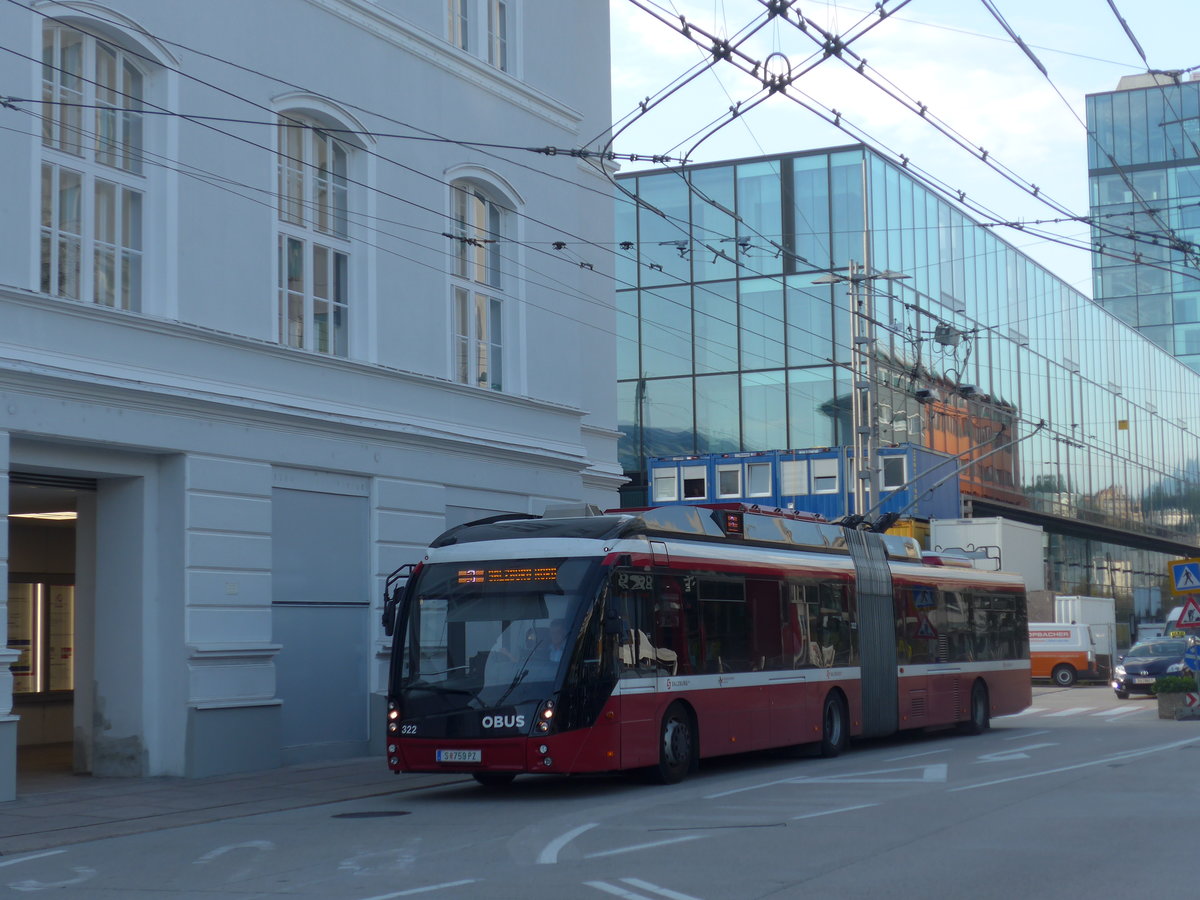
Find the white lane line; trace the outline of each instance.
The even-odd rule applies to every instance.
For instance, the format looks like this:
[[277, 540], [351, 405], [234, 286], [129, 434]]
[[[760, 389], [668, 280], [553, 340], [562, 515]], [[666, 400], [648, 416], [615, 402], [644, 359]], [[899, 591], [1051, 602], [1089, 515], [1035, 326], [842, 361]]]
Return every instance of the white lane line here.
[[1100, 717], [1115, 718], [1132, 713], [1145, 711], [1145, 707], [1127, 706], [1123, 708], [1114, 708], [1092, 713], [1092, 716]]
[[1075, 708], [1069, 708], [1053, 713], [1049, 713], [1042, 718], [1059, 717], [1066, 717], [1089, 711], [1095, 708], [1091, 707], [1077, 707]]
[[392, 900], [396, 898], [441, 890], [454, 887], [464, 886], [472, 883], [476, 883], [479, 879], [464, 879], [456, 881], [443, 883], [408, 889], [383, 895], [378, 895], [368, 898], [364, 898], [364, 900]]
[[1047, 729], [1042, 730], [1029, 732], [1022, 732], [1019, 734], [1009, 737], [1004, 738], [1005, 741], [1010, 741], [1023, 740], [1035, 736], [1052, 733]]
[[28, 861], [55, 855], [61, 854], [67, 851], [60, 849], [58, 850], [52, 850], [25, 856], [18, 858], [0, 861], [0, 867], [5, 867]]
[[883, 761], [897, 761], [950, 752], [950, 748], [936, 750], [923, 752], [887, 758]]
[[559, 836], [549, 843], [541, 852], [536, 860], [537, 864], [556, 864], [559, 851], [580, 834], [597, 827], [599, 823], [589, 823], [577, 827]]
[[716, 799], [735, 794], [784, 784], [797, 783], [806, 779], [802, 777], [798, 778], [791, 778], [743, 787], [713, 794], [703, 796], [703, 799], [709, 800]]
[[661, 887], [637, 878], [621, 878], [620, 880], [629, 885], [675, 900], [697, 900], [697, 898], [669, 889]]
[[948, 789], [948, 792], [958, 792], [1050, 775], [1100, 765], [1105, 765], [1154, 753], [1190, 745], [1200, 741], [1200, 736], [1162, 745], [1125, 752], [1078, 764], [1014, 776]]
[[812, 813], [800, 815], [792, 817], [792, 820], [801, 820], [825, 816], [850, 811], [878, 806], [878, 803], [869, 803]]
[[978, 755], [976, 763], [989, 762], [1008, 761], [1029, 758], [1027, 751], [1041, 749], [1059, 745], [1056, 743], [1041, 743], [1022, 746], [1010, 750]]
[[601, 881], [584, 882], [585, 885], [621, 898], [625, 900], [653, 900], [645, 895], [632, 892], [618, 886], [609, 884]]
[[689, 835], [619, 848], [586, 854], [583, 858], [590, 859], [616, 855], [667, 845], [685, 842], [707, 837], [707, 835]]
[[1044, 712], [1046, 708], [1031, 706], [1022, 711], [1008, 715], [995, 717], [997, 719], [1012, 719]]

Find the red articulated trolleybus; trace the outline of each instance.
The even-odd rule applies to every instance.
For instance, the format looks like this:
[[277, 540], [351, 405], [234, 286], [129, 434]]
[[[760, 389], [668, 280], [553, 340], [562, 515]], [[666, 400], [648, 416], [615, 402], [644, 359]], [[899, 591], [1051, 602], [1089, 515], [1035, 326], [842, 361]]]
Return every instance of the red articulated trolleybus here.
[[1032, 702], [1025, 591], [1016, 575], [975, 570], [966, 561], [923, 556], [916, 540], [840, 526], [806, 514], [728, 504], [609, 511], [599, 515], [498, 516], [450, 529], [434, 541], [422, 562], [391, 574], [385, 592], [384, 625], [394, 639], [388, 697], [387, 760], [392, 771], [454, 771], [472, 774], [481, 784], [505, 784], [521, 773], [581, 773], [649, 768], [664, 783], [679, 781], [708, 756], [812, 744], [828, 757], [843, 751], [849, 738], [955, 725], [973, 734], [987, 729], [991, 716], [1019, 712]]

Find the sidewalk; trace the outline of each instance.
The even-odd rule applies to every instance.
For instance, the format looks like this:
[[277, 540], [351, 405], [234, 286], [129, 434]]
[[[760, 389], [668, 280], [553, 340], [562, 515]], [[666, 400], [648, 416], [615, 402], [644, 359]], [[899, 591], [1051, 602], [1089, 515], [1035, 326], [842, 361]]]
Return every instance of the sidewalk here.
[[379, 797], [466, 780], [462, 775], [420, 774], [394, 775], [388, 771], [382, 758], [371, 757], [299, 765], [261, 772], [196, 779], [173, 777], [133, 778], [96, 778], [65, 773], [39, 774], [19, 780], [17, 800], [0, 804], [0, 857], [81, 842], [370, 797]]

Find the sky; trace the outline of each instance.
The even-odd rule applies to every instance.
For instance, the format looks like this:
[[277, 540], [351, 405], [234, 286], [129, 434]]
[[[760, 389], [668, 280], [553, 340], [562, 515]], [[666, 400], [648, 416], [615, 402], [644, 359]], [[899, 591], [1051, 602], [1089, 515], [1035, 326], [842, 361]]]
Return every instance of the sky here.
[[[1088, 212], [1084, 95], [1115, 90], [1120, 77], [1148, 69], [1107, 0], [909, 0], [883, 3], [892, 13], [849, 46], [877, 78], [890, 83], [891, 93], [906, 94], [1022, 180], [1081, 216]], [[729, 38], [764, 16], [765, 6], [758, 0], [611, 0], [613, 120], [623, 127], [612, 148], [621, 153], [669, 155], [704, 162], [803, 150], [856, 142], [780, 93], [730, 121], [729, 107], [758, 98], [760, 84], [724, 60], [658, 103], [662, 91], [711, 60], [710, 54], [636, 4], [656, 10], [677, 24], [679, 15], [709, 33]], [[840, 114], [868, 136], [871, 146], [908, 157], [913, 164], [988, 207], [1005, 221], [1034, 221], [1061, 216], [1040, 200], [1015, 187], [847, 65], [829, 57], [796, 81], [793, 90]], [[793, 4], [789, 22], [776, 18], [739, 48], [755, 60], [771, 59], [772, 71], [802, 70], [819, 58], [818, 45], [795, 26], [796, 9], [834, 35], [858, 32], [864, 19], [879, 19], [874, 1], [805, 0]], [[1152, 69], [1183, 70], [1199, 65], [1200, 0], [1113, 0]], [[998, 234], [1091, 297], [1090, 255], [1013, 229], [999, 229]], [[998, 11], [1044, 68], [1046, 76], [1007, 34], [988, 7]], [[1087, 226], [1074, 222], [1053, 226], [1058, 235], [1086, 239]], [[623, 172], [653, 167], [626, 161]], [[654, 101], [638, 116], [639, 102]]]

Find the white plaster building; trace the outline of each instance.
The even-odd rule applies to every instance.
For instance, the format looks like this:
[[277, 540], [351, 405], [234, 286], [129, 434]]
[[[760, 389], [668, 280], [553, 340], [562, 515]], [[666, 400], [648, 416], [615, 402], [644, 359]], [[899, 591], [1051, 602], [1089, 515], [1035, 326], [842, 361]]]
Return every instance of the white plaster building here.
[[[472, 144], [599, 149], [610, 124], [607, 0], [210, 0], [200, 3], [149, 0], [29, 2], [0, 8], [0, 180], [0, 572], [8, 577], [8, 642], [0, 642], [0, 799], [14, 796], [16, 767], [29, 746], [71, 745], [75, 770], [110, 775], [205, 775], [367, 752], [378, 735], [387, 652], [378, 614], [384, 577], [446, 527], [499, 511], [540, 512], [548, 502], [617, 503], [611, 184], [590, 160]], [[76, 520], [27, 519], [13, 514], [72, 511]]]

